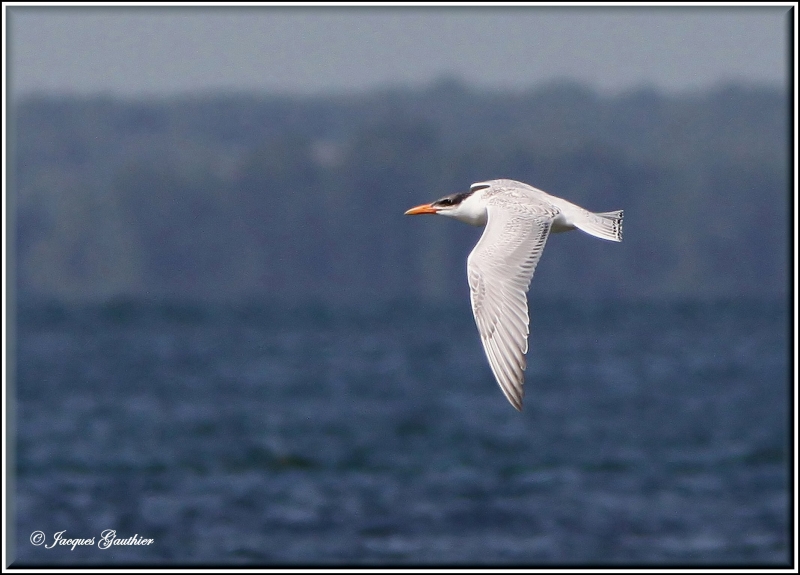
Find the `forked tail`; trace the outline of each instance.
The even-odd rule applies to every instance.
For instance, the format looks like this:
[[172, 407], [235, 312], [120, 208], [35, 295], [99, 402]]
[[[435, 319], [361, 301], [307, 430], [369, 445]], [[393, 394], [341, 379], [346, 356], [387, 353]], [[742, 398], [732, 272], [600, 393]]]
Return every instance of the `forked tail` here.
[[576, 227], [589, 234], [602, 239], [619, 242], [622, 241], [622, 231], [623, 209], [617, 211], [598, 213], [586, 212], [586, 217], [574, 223]]

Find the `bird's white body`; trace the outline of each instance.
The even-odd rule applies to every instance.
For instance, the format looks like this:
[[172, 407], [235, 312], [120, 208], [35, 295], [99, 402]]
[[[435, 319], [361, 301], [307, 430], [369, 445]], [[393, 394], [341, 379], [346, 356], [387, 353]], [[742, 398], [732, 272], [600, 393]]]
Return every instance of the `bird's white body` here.
[[492, 371], [506, 397], [516, 409], [521, 410], [529, 328], [527, 293], [531, 280], [549, 234], [577, 229], [606, 240], [621, 241], [623, 211], [593, 213], [565, 200], [548, 194], [524, 183], [506, 179], [474, 183], [467, 193], [455, 194], [407, 211], [408, 215], [432, 213], [444, 215], [475, 226], [487, 226], [467, 260], [467, 271], [472, 307], [481, 340]]
[[[540, 203], [558, 209], [551, 223], [550, 233], [558, 233], [573, 230], [579, 227], [576, 222], [592, 221], [594, 214], [566, 200], [550, 195], [543, 191], [523, 183], [512, 180], [501, 180], [473, 183], [471, 189], [478, 189], [451, 209], [436, 212], [440, 215], [451, 217], [474, 226], [484, 226], [487, 222], [487, 210], [490, 198], [499, 195], [520, 203]], [[615, 241], [621, 241], [615, 237], [597, 236]]]

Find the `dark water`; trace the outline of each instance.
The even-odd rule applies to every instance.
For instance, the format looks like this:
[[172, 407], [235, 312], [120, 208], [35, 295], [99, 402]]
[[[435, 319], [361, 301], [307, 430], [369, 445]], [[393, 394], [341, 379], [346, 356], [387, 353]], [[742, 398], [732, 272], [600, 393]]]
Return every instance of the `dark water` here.
[[[17, 349], [17, 444], [15, 564], [58, 564], [372, 565], [782, 565], [789, 560], [789, 310], [780, 302], [566, 305], [535, 301], [524, 412], [518, 414], [503, 397], [486, 364], [467, 304], [448, 310], [400, 304], [383, 309], [335, 312], [328, 309], [216, 308], [122, 303], [98, 308], [31, 307], [20, 309]], [[152, 545], [98, 547], [101, 531], [115, 529], [119, 538], [152, 538]], [[46, 548], [63, 529], [65, 538], [95, 538], [92, 546]], [[36, 529], [45, 533], [45, 545], [35, 547], [29, 539]]]

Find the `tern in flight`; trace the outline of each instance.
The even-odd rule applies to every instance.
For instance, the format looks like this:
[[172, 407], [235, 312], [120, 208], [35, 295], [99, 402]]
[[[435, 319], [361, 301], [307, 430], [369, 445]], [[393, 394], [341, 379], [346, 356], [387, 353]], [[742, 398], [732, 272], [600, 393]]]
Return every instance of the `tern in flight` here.
[[623, 211], [594, 213], [521, 182], [507, 179], [497, 179], [472, 184], [468, 192], [451, 194], [431, 203], [418, 206], [406, 211], [405, 215], [434, 214], [448, 216], [475, 226], [485, 226], [484, 232], [467, 259], [467, 272], [472, 309], [485, 353], [492, 371], [502, 391], [513, 406], [521, 412], [529, 330], [527, 295], [531, 280], [549, 234], [577, 229], [601, 239], [619, 242], [622, 238]]

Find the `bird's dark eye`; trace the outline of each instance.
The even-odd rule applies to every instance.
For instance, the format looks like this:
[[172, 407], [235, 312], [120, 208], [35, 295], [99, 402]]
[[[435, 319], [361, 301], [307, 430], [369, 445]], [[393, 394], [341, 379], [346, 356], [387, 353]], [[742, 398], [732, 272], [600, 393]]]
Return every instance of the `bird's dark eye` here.
[[436, 202], [440, 205], [444, 206], [448, 206], [452, 205], [453, 201], [449, 198], [444, 198]]

